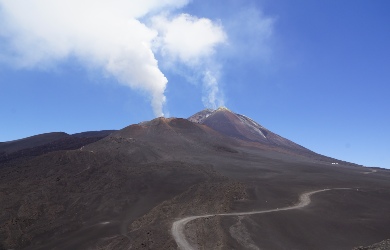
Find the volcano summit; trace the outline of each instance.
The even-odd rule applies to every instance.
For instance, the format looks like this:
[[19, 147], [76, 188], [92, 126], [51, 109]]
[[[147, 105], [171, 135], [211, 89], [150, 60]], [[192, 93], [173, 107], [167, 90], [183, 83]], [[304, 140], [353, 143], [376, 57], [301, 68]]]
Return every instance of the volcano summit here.
[[132, 125], [117, 131], [90, 132], [73, 135], [54, 133], [34, 136], [16, 141], [0, 143], [0, 249], [225, 249], [350, 249], [363, 245], [370, 245], [390, 238], [390, 172], [382, 169], [371, 169], [318, 154], [274, 133], [246, 116], [232, 112], [225, 107], [214, 110], [203, 110], [186, 119], [178, 118], [160, 118]]

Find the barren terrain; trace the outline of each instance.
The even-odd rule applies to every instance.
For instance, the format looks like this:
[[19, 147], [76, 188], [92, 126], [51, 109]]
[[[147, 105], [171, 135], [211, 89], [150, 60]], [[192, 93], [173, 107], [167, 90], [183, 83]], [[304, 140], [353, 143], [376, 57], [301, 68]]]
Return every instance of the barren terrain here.
[[[184, 237], [190, 246], [196, 249], [351, 249], [358, 246], [368, 246], [390, 238], [390, 171], [381, 169], [370, 170], [355, 164], [338, 161], [339, 165], [332, 165], [335, 160], [298, 147], [293, 144], [281, 145], [269, 143], [247, 140], [217, 131], [205, 125], [175, 118], [160, 118], [147, 122], [129, 126], [102, 139], [72, 150], [59, 150], [21, 159], [13, 159], [0, 164], [0, 249], [175, 249], [179, 247], [171, 233], [173, 222], [183, 219], [188, 223], [179, 224], [179, 237]], [[307, 199], [296, 205], [301, 194], [324, 189], [329, 190], [311, 196], [311, 204]], [[190, 216], [204, 216], [189, 221]], [[244, 126], [239, 129], [247, 134]], [[285, 141], [278, 139], [279, 144]]]

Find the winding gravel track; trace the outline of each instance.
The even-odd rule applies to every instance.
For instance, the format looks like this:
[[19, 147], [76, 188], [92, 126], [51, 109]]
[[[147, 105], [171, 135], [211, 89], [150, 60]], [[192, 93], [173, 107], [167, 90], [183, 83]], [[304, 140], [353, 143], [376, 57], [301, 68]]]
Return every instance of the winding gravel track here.
[[171, 232], [180, 250], [196, 250], [189, 243], [186, 239], [184, 232], [185, 225], [189, 222], [196, 219], [201, 218], [205, 218], [215, 216], [237, 216], [259, 214], [268, 213], [282, 211], [302, 208], [310, 204], [311, 202], [310, 196], [317, 193], [332, 190], [336, 190], [351, 189], [349, 188], [335, 188], [331, 189], [325, 189], [314, 191], [304, 193], [300, 195], [299, 201], [296, 205], [286, 207], [267, 210], [265, 210], [246, 212], [225, 213], [217, 214], [211, 214], [195, 216], [191, 216], [180, 219], [174, 222], [172, 226]]

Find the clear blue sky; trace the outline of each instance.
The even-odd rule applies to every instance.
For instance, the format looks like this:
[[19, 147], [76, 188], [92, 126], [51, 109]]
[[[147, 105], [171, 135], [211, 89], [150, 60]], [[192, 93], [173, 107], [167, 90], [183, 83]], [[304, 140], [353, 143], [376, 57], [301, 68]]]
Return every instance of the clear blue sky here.
[[[150, 100], [161, 100], [161, 90], [153, 98], [154, 89], [165, 85], [166, 103], [162, 106], [166, 116], [187, 117], [211, 104], [223, 104], [232, 110], [248, 116], [272, 131], [318, 153], [367, 166], [390, 167], [390, 2], [386, 0], [369, 1], [357, 0], [301, 1], [269, 0], [253, 1], [247, 0], [171, 1], [173, 6], [152, 9], [140, 14], [133, 14], [132, 18], [144, 24], [158, 34], [159, 44], [150, 45], [154, 58], [158, 60], [158, 68], [168, 81], [166, 87], [160, 74], [154, 79], [161, 79], [161, 84], [149, 88], [143, 74], [137, 75], [138, 68], [128, 73], [107, 66], [104, 61], [116, 53], [106, 48], [111, 44], [122, 46], [122, 40], [109, 41], [110, 34], [103, 34], [102, 45], [95, 50], [90, 49], [106, 29], [100, 27], [88, 37], [70, 30], [78, 27], [78, 23], [66, 27], [63, 41], [61, 21], [53, 22], [54, 31], [17, 22], [25, 13], [18, 10], [18, 6], [6, 6], [5, 1], [0, 1], [0, 141], [7, 141], [47, 132], [61, 131], [72, 133], [94, 130], [119, 129], [131, 124], [155, 118], [157, 108], [150, 105]], [[184, 42], [176, 35], [173, 41], [168, 39], [168, 34], [183, 34], [191, 31], [199, 23], [202, 36], [196, 35], [187, 47], [179, 48]], [[130, 54], [127, 68], [137, 63], [135, 54]], [[205, 81], [205, 72], [211, 72], [215, 81]], [[212, 102], [211, 92], [217, 89], [216, 101]], [[122, 62], [128, 60], [125, 55], [114, 62]], [[183, 18], [180, 13], [188, 13], [193, 18]], [[207, 18], [210, 25], [200, 22], [201, 18]], [[42, 31], [42, 37], [30, 37]], [[67, 42], [75, 37], [78, 42]], [[185, 27], [186, 32], [181, 31], [179, 27]], [[12, 15], [20, 15], [18, 20]], [[150, 16], [160, 16], [156, 20]], [[31, 29], [38, 32], [25, 32]]]

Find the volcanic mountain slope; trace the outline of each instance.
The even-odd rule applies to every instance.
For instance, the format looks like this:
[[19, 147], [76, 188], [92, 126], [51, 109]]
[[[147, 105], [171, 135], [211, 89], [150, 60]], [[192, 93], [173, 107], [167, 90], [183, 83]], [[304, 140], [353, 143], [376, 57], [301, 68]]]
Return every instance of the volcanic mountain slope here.
[[50, 152], [62, 150], [67, 150], [76, 149], [88, 144], [95, 142], [105, 137], [114, 132], [114, 130], [105, 130], [101, 131], [91, 131], [74, 134], [70, 135], [66, 133], [62, 132], [55, 132], [42, 134], [29, 137], [18, 140], [8, 142], [4, 142], [0, 143], [0, 162], [7, 162], [16, 159], [24, 158], [28, 158], [41, 155]]
[[[173, 222], [179, 218], [194, 215], [264, 210], [289, 206], [296, 203], [300, 193], [327, 188], [353, 188], [348, 190], [336, 190], [322, 193], [312, 198], [312, 204], [305, 208], [261, 215], [221, 217], [217, 216], [192, 221], [185, 229], [185, 234], [195, 249], [351, 249], [356, 246], [369, 245], [390, 238], [390, 174], [387, 170], [370, 171], [360, 166], [340, 164], [336, 166], [303, 154], [293, 153], [300, 147], [292, 149], [275, 143], [252, 140], [242, 127], [238, 130], [235, 116], [220, 110], [212, 113], [200, 123], [178, 118], [160, 118], [126, 127], [98, 141], [75, 150], [57, 151], [9, 164], [0, 168], [0, 249], [178, 249], [170, 231]], [[236, 129], [243, 137], [228, 135], [214, 123], [207, 125], [205, 120], [219, 114], [229, 116], [224, 126]], [[263, 128], [262, 133], [267, 137], [271, 132]]]
[[[202, 110], [188, 118], [190, 121], [208, 126], [210, 128], [226, 136], [239, 139], [244, 141], [255, 142], [270, 150], [274, 150], [292, 154], [305, 156], [319, 161], [323, 161], [332, 163], [341, 161], [333, 158], [321, 155], [276, 134], [259, 124], [247, 116], [235, 113], [225, 107], [221, 107], [215, 110], [209, 109]], [[350, 163], [343, 161], [342, 164], [350, 164]]]
[[199, 123], [207, 126], [225, 135], [243, 140], [259, 142], [265, 144], [302, 151], [311, 152], [311, 151], [295, 143], [272, 132], [251, 119], [243, 115], [235, 113], [223, 107], [216, 110], [207, 109], [197, 113], [188, 118], [190, 121]]
[[68, 136], [68, 134], [61, 132], [54, 132], [50, 133], [47, 133], [33, 136], [22, 139], [16, 140], [14, 141], [4, 142], [0, 144], [0, 152], [7, 153], [13, 153], [23, 149], [41, 146], [48, 143], [64, 138]]

